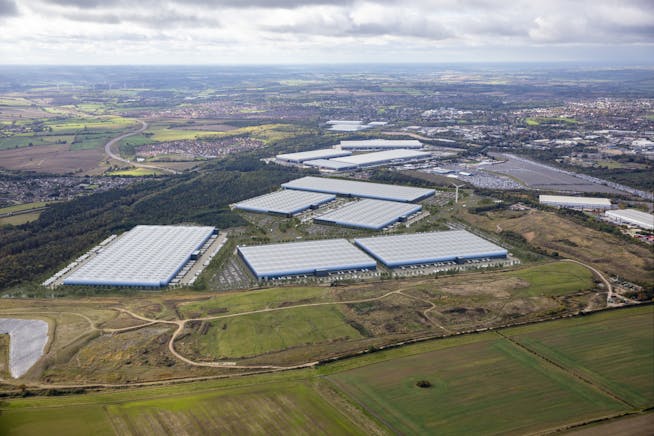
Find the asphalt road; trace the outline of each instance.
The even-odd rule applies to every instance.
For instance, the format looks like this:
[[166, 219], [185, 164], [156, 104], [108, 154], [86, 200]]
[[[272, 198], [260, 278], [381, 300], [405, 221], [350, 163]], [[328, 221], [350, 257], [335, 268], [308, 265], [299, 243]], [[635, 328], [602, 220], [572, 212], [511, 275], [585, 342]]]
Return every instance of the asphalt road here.
[[110, 158], [130, 165], [136, 167], [153, 169], [168, 172], [174, 174], [179, 173], [173, 169], [138, 163], [122, 158], [120, 155], [113, 152], [112, 148], [115, 144], [124, 139], [144, 132], [148, 127], [148, 123], [141, 120], [136, 120], [142, 125], [138, 130], [122, 134], [112, 139], [105, 144], [105, 152]]

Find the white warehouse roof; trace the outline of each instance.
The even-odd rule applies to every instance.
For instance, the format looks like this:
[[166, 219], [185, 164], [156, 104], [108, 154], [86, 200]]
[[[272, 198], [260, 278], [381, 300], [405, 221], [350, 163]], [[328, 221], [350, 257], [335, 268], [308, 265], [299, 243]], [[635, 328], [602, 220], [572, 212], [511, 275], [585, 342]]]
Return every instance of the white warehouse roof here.
[[432, 153], [407, 149], [393, 149], [382, 151], [362, 154], [331, 159], [332, 160], [344, 163], [360, 166], [366, 166], [377, 165], [385, 163], [409, 161], [419, 159], [425, 159], [430, 157]]
[[363, 121], [357, 120], [328, 120], [326, 124], [334, 125], [337, 124], [349, 124], [356, 125], [363, 124]]
[[340, 141], [340, 145], [341, 149], [386, 149], [409, 148], [418, 149], [423, 148], [423, 144], [417, 140], [398, 140], [376, 139], [371, 139], [369, 140], [344, 140]]
[[654, 230], [654, 215], [650, 214], [634, 209], [625, 209], [621, 210], [614, 210], [606, 211], [605, 215], [612, 220], [622, 224], [629, 224], [650, 230]]
[[435, 191], [431, 189], [412, 187], [365, 182], [328, 178], [308, 176], [290, 181], [281, 185], [284, 189], [290, 189], [319, 192], [358, 197], [407, 202], [417, 201], [428, 197], [434, 195]]
[[281, 160], [292, 162], [301, 162], [313, 160], [317, 159], [321, 159], [339, 157], [348, 156], [352, 154], [350, 151], [339, 150], [332, 148], [328, 148], [326, 149], [322, 149], [300, 152], [284, 154], [280, 154], [276, 156], [276, 159]]
[[449, 231], [375, 237], [355, 239], [355, 243], [365, 251], [387, 266], [392, 268], [406, 265], [427, 264], [440, 262], [492, 257], [504, 257], [508, 254], [506, 250], [482, 238], [464, 230]]
[[288, 215], [293, 215], [336, 199], [335, 195], [304, 191], [286, 190], [282, 190], [245, 200], [235, 204], [235, 208], [242, 210], [254, 212], [273, 213]]
[[567, 207], [588, 208], [611, 208], [611, 201], [607, 198], [581, 197], [573, 196], [551, 195], [539, 195], [539, 202], [543, 204]]
[[238, 246], [238, 252], [256, 277], [260, 279], [302, 274], [319, 274], [344, 270], [367, 269], [374, 269], [377, 262], [344, 239], [332, 239], [330, 240], [323, 240], [287, 243], [253, 246]]
[[115, 240], [104, 248], [102, 252], [76, 270], [63, 281], [65, 285], [145, 286], [150, 287], [159, 287], [167, 285], [189, 260], [192, 253], [203, 245], [215, 231], [215, 227], [177, 226], [153, 226], [139, 225]]
[[326, 169], [331, 170], [338, 171], [357, 168], [357, 165], [338, 161], [331, 159], [317, 159], [303, 162], [303, 164], [309, 166], [321, 169]]
[[351, 227], [356, 227], [375, 230], [381, 229], [411, 215], [420, 211], [423, 207], [415, 204], [369, 199], [349, 203], [335, 210], [315, 218], [314, 221], [327, 223]]

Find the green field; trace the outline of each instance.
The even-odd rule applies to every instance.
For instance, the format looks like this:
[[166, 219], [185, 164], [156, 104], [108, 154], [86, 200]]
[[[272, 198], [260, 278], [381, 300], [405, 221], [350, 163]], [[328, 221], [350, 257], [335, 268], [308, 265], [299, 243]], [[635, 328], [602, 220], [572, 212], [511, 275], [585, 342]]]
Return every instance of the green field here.
[[[222, 387], [193, 393], [171, 394], [177, 389], [171, 388], [145, 390], [151, 398], [140, 400], [133, 397], [134, 391], [102, 395], [89, 394], [77, 402], [74, 397], [66, 398], [63, 402], [53, 399], [44, 401], [40, 408], [20, 407], [3, 412], [0, 418], [0, 433], [4, 435], [30, 435], [39, 434], [62, 435], [97, 435], [114, 434], [112, 427], [119, 434], [286, 434], [310, 433], [319, 434], [364, 434], [354, 428], [347, 417], [332, 406], [314, 391], [310, 383], [285, 381], [232, 387]], [[163, 396], [162, 392], [172, 392]]]
[[526, 118], [525, 121], [526, 125], [531, 126], [537, 126], [543, 124], [555, 124], [561, 122], [568, 124], [576, 124], [579, 122], [576, 120], [571, 118], [559, 117], [535, 117], [533, 118]]
[[35, 120], [36, 124], [33, 129], [39, 130], [32, 133], [19, 133], [0, 139], [0, 150], [32, 146], [38, 146], [68, 144], [72, 150], [94, 149], [102, 146], [110, 139], [122, 131], [126, 131], [136, 125], [134, 120], [117, 116], [102, 116], [104, 117], [58, 119], [54, 120]]
[[325, 288], [321, 287], [298, 287], [296, 288], [276, 288], [234, 293], [219, 294], [207, 300], [189, 303], [180, 306], [180, 312], [186, 317], [204, 317], [212, 315], [218, 315], [222, 313], [236, 313], [264, 309], [270, 307], [278, 307], [283, 304], [292, 302], [297, 303], [317, 302], [325, 300], [327, 292]]
[[[504, 434], [549, 433], [568, 426], [654, 407], [654, 382], [654, 307], [644, 306], [502, 330], [502, 335], [492, 332], [424, 342], [335, 362], [312, 369], [156, 387], [133, 388], [58, 397], [29, 397], [0, 401], [0, 434], [15, 435], [48, 434], [52, 435], [103, 434], [254, 434], [371, 434], [375, 428], [362, 409], [389, 433], [424, 434]], [[428, 380], [432, 387], [420, 388], [415, 385], [418, 380]], [[330, 387], [342, 391], [344, 397], [332, 391]], [[239, 338], [246, 343], [252, 336]]]
[[14, 213], [44, 207], [49, 203], [43, 202], [34, 202], [32, 203], [26, 203], [0, 208], [0, 214]]
[[589, 289], [593, 287], [593, 276], [590, 270], [581, 265], [570, 262], [556, 262], [523, 269], [508, 273], [509, 276], [517, 277], [529, 282], [529, 286], [518, 290], [516, 294], [531, 296], [554, 296], [563, 295], [583, 290]]
[[41, 214], [40, 210], [36, 212], [26, 213], [4, 217], [0, 217], [0, 225], [13, 225], [15, 226], [20, 225], [37, 220]]
[[163, 172], [153, 169], [149, 168], [144, 168], [136, 167], [131, 169], [120, 170], [114, 171], [107, 173], [107, 175], [112, 176], [127, 176], [138, 177], [145, 176], [158, 175]]
[[[579, 382], [570, 375], [524, 351], [512, 343], [493, 334], [478, 335], [476, 342], [458, 346], [456, 339], [450, 341], [451, 347], [354, 369], [330, 377], [337, 385], [395, 430], [402, 433], [477, 434], [524, 433], [537, 431], [556, 423], [576, 422], [625, 410], [624, 405], [595, 389]], [[415, 382], [425, 379], [432, 383], [432, 388], [419, 388]]]
[[9, 335], [5, 334], [0, 334], [0, 379], [9, 377], [9, 365], [8, 367], [9, 359]]
[[564, 322], [547, 324], [507, 330], [506, 334], [538, 353], [558, 363], [616, 394], [634, 406], [644, 408], [654, 405], [654, 346], [652, 342], [652, 332], [654, 332], [654, 309], [650, 306], [631, 310], [628, 317], [619, 312], [612, 312], [596, 315], [589, 319], [578, 318]]
[[358, 331], [347, 323], [343, 315], [336, 306], [321, 306], [319, 307], [305, 307], [273, 312], [266, 312], [213, 321], [206, 334], [197, 334], [193, 336], [198, 351], [201, 355], [216, 358], [235, 358], [260, 355], [268, 352], [279, 351], [301, 345], [331, 341], [356, 339], [362, 337]]

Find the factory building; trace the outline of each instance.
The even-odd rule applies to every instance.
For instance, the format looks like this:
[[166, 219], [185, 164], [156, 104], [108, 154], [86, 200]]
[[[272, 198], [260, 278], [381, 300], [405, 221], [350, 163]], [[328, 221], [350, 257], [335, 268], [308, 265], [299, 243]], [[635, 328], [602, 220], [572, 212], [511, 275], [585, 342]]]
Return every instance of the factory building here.
[[361, 228], [371, 230], [380, 230], [400, 221], [404, 221], [409, 217], [421, 211], [422, 206], [417, 204], [369, 199], [362, 200], [349, 203], [335, 210], [314, 218], [315, 223], [337, 225], [348, 227]]
[[406, 202], [416, 202], [434, 195], [435, 190], [431, 189], [374, 183], [339, 179], [323, 177], [316, 177], [308, 176], [302, 178], [293, 180], [286, 183], [282, 184], [282, 188], [297, 190], [326, 193], [343, 196], [367, 198], [384, 200]]
[[237, 249], [240, 256], [257, 279], [262, 280], [290, 276], [303, 275], [325, 276], [331, 273], [341, 271], [372, 270], [376, 269], [376, 261], [351, 244], [345, 239], [332, 239], [328, 240], [307, 241], [253, 246], [239, 246]]
[[334, 200], [336, 196], [332, 194], [328, 194], [304, 191], [290, 190], [281, 190], [239, 202], [233, 206], [237, 209], [252, 212], [277, 214], [290, 217], [306, 210], [318, 208], [319, 206]]
[[611, 201], [607, 198], [583, 197], [572, 196], [552, 195], [539, 195], [539, 203], [550, 206], [584, 210], [607, 209], [611, 209]]
[[160, 287], [167, 286], [170, 282], [187, 263], [195, 251], [200, 249], [217, 231], [214, 227], [178, 226], [160, 226], [140, 225], [127, 232], [99, 250], [97, 254], [63, 280], [63, 285], [117, 286]]
[[355, 244], [389, 268], [394, 268], [412, 265], [426, 265], [444, 262], [463, 262], [480, 259], [506, 258], [508, 254], [507, 250], [465, 230], [448, 231], [384, 236], [356, 239]]
[[617, 224], [624, 225], [628, 225], [642, 228], [648, 230], [654, 230], [654, 215], [650, 214], [634, 209], [624, 209], [620, 210], [614, 210], [606, 211], [605, 214], [606, 218]]
[[423, 148], [423, 144], [417, 140], [398, 140], [376, 139], [371, 139], [367, 140], [341, 140], [339, 147], [343, 150], [354, 150], [358, 151], [371, 150], [409, 149], [419, 149]]
[[333, 148], [328, 148], [326, 149], [320, 149], [301, 152], [283, 154], [279, 154], [276, 156], [276, 160], [289, 163], [298, 164], [304, 163], [306, 161], [310, 161], [320, 159], [326, 159], [349, 156], [353, 153], [345, 150], [340, 150]]

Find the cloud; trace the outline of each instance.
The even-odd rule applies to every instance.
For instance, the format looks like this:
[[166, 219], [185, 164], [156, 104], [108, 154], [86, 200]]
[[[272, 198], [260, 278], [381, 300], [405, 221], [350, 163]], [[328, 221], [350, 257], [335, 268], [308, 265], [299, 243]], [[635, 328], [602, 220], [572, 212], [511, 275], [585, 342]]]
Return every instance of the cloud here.
[[[513, 55], [516, 61], [524, 60], [524, 53], [536, 53], [536, 49], [546, 47], [547, 57], [565, 53], [565, 59], [575, 59], [573, 54], [602, 53], [601, 47], [607, 47], [605, 58], [611, 60], [622, 53], [634, 53], [626, 47], [634, 47], [651, 60], [654, 43], [654, 0], [275, 0], [21, 0], [19, 7], [14, 0], [0, 0], [0, 18], [14, 16], [3, 20], [0, 41], [1, 62], [12, 62], [5, 54], [12, 53], [21, 60], [48, 56], [65, 60], [76, 54], [91, 61], [108, 62], [107, 53], [115, 53], [115, 61], [137, 59], [145, 63], [198, 58], [200, 62], [220, 62], [231, 57], [238, 61], [255, 63], [263, 59], [309, 59], [321, 62], [339, 59], [386, 61], [454, 59], [475, 61], [497, 52], [504, 61]], [[66, 41], [60, 47], [52, 41]], [[112, 41], [120, 50], [113, 52]]]
[[7, 17], [18, 16], [18, 9], [16, 3], [12, 0], [0, 0], [0, 18]]
[[[138, 3], [155, 6], [165, 4], [192, 5], [200, 7], [213, 8], [231, 8], [242, 9], [251, 8], [274, 9], [291, 9], [309, 6], [322, 5], [339, 5], [344, 6], [351, 5], [356, 0], [171, 0], [167, 2], [152, 0], [143, 0]], [[46, 0], [47, 3], [83, 9], [94, 9], [100, 7], [117, 6], [115, 5], [127, 6], [134, 5], [134, 2], [129, 0]]]

